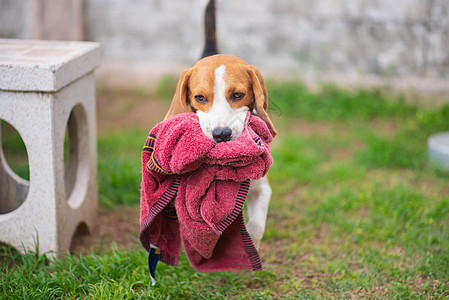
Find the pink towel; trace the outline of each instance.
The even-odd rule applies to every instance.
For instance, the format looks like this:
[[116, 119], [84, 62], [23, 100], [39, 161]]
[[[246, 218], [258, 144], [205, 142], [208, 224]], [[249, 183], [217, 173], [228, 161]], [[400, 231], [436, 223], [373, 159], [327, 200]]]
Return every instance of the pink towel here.
[[150, 243], [159, 247], [161, 251], [160, 260], [168, 264], [174, 265], [178, 263], [182, 243], [187, 256], [192, 266], [199, 271], [210, 272], [244, 269], [261, 270], [260, 258], [245, 227], [242, 209], [249, 189], [249, 181], [261, 178], [267, 173], [272, 162], [271, 151], [268, 143], [273, 139], [273, 133], [265, 122], [259, 118], [248, 113], [243, 131], [239, 137], [232, 141], [217, 143], [205, 136], [200, 127], [197, 115], [193, 113], [183, 113], [172, 117], [156, 125], [150, 132], [142, 153], [142, 171], [140, 232], [139, 237], [146, 250], [150, 252]]

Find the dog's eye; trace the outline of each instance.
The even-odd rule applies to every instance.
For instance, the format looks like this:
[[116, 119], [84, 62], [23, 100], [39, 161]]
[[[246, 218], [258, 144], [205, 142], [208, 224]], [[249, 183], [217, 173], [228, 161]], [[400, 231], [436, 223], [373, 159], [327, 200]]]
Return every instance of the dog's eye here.
[[202, 95], [198, 95], [194, 96], [195, 100], [200, 103], [203, 104], [207, 102], [207, 99]]
[[245, 95], [244, 93], [238, 92], [234, 92], [233, 94], [232, 92], [231, 99], [231, 100], [236, 101], [241, 100]]

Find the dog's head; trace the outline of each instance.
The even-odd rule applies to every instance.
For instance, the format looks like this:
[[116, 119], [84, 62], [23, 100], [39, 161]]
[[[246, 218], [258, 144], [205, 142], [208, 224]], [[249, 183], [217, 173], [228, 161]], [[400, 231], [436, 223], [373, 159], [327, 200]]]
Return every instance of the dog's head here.
[[228, 141], [237, 138], [243, 130], [246, 116], [249, 111], [258, 116], [266, 122], [276, 135], [276, 131], [267, 113], [268, 97], [264, 80], [257, 68], [236, 57], [229, 55], [214, 55], [202, 59], [193, 66], [183, 72], [179, 81], [169, 110], [165, 118], [184, 112], [195, 112], [198, 116], [200, 125], [204, 134], [217, 142]]

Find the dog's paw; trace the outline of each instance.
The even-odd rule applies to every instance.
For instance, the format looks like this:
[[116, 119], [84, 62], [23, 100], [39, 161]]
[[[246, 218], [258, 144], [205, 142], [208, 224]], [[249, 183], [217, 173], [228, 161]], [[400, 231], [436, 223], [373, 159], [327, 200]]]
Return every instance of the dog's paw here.
[[252, 241], [256, 248], [257, 249], [259, 249], [260, 243], [262, 239], [264, 231], [264, 227], [259, 224], [258, 223], [249, 221], [246, 227], [248, 232], [251, 237]]

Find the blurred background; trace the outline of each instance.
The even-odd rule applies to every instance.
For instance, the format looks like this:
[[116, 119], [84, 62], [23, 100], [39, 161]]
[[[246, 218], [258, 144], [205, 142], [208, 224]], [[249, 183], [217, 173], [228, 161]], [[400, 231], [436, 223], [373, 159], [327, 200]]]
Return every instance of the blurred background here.
[[[217, 2], [217, 32], [219, 49], [223, 53], [236, 55], [259, 67], [264, 75], [284, 78], [299, 77], [304, 80], [321, 80], [342, 83], [373, 84], [392, 83], [398, 87], [407, 89], [411, 87], [419, 91], [447, 91], [449, 74], [449, 2], [445, 0], [315, 0], [280, 1], [260, 0], [228, 0]], [[128, 0], [0, 0], [0, 38], [84, 40], [101, 42], [103, 48], [104, 62], [98, 74], [113, 77], [118, 73], [127, 75], [117, 78], [117, 82], [128, 79], [145, 81], [166, 73], [177, 73], [193, 64], [200, 56], [203, 46], [203, 25], [205, 0]]]

